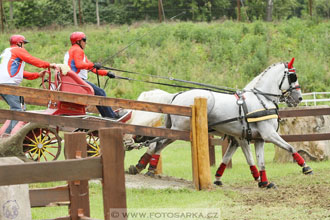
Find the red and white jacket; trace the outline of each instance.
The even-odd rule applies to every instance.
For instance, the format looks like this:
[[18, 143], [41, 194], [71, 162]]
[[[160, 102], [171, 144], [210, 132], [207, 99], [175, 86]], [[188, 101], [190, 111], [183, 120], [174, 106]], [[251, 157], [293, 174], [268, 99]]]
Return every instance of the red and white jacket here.
[[[79, 75], [82, 79], [87, 80], [88, 76], [88, 70], [90, 70], [95, 73], [96, 73], [96, 69], [94, 68], [93, 70], [94, 63], [89, 61], [86, 56], [83, 50], [79, 45], [75, 44], [74, 44], [65, 55], [64, 58], [64, 64], [65, 64], [69, 65], [70, 69]], [[98, 74], [103, 76], [107, 75], [107, 71], [105, 70], [98, 70], [97, 72]]]
[[11, 47], [4, 50], [0, 57], [0, 84], [8, 84], [6, 83], [12, 84], [19, 85], [23, 79], [23, 77], [26, 79], [31, 80], [35, 79], [39, 77], [39, 73], [35, 72], [28, 72], [23, 70], [26, 62], [37, 67], [42, 68], [47, 68], [51, 65], [47, 62], [34, 57], [26, 51], [26, 49], [15, 46], [17, 45]]

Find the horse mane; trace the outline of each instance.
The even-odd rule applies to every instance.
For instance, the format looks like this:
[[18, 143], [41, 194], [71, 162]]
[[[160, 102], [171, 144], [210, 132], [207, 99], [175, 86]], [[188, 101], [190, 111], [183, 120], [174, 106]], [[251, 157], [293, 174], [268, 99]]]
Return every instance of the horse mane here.
[[246, 89], [253, 89], [259, 81], [260, 78], [264, 75], [269, 72], [269, 70], [273, 69], [274, 67], [278, 65], [283, 64], [283, 62], [279, 62], [274, 64], [273, 64], [269, 66], [262, 72], [258, 75], [250, 82], [243, 88]]

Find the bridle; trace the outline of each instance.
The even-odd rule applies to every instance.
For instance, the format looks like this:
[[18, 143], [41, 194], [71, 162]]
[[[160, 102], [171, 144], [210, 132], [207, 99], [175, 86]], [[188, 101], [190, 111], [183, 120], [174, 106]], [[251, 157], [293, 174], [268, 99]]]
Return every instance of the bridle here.
[[[281, 102], [286, 100], [289, 99], [290, 95], [293, 90], [297, 90], [301, 88], [299, 85], [293, 86], [291, 85], [296, 82], [297, 82], [297, 77], [295, 68], [291, 67], [289, 69], [288, 64], [289, 63], [284, 63], [285, 67], [284, 73], [281, 81], [279, 85], [279, 89], [281, 92], [281, 94], [266, 93], [259, 90], [259, 89], [254, 88], [251, 90], [254, 94], [258, 95], [257, 94], [263, 95], [265, 98], [274, 102], [271, 98], [267, 97], [270, 96], [271, 96], [279, 98], [280, 103]], [[283, 83], [285, 79], [286, 78], [288, 79], [289, 87], [288, 89], [282, 89]]]
[[[292, 68], [289, 68], [287, 63], [285, 63], [285, 68], [283, 77], [279, 86], [279, 88], [282, 92], [282, 95], [284, 95], [288, 92], [290, 92], [295, 89], [299, 89], [302, 88], [298, 85], [293, 87], [292, 84], [293, 83], [297, 82], [297, 77], [295, 68], [291, 67]], [[284, 81], [285, 77], [289, 78], [288, 79], [289, 85], [289, 89], [285, 90], [282, 90], [282, 85]]]

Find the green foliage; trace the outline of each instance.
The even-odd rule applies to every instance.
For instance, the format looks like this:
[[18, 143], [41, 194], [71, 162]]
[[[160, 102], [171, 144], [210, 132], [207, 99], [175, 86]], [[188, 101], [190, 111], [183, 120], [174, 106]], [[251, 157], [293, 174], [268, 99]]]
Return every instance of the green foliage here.
[[[41, 27], [53, 25], [69, 25], [73, 24], [73, 5], [72, 0], [28, 0], [30, 1], [4, 2], [5, 18], [9, 27]], [[181, 0], [167, 0], [163, 2], [164, 13], [167, 20], [173, 17], [179, 20], [200, 22], [205, 21], [209, 22], [219, 19], [237, 19], [237, 2], [225, 0], [193, 0], [189, 1]], [[143, 20], [158, 20], [159, 16], [158, 1], [152, 0], [124, 0], [118, 1], [114, 4], [107, 0], [99, 1], [99, 14], [101, 23], [122, 24], [130, 24], [134, 21]], [[273, 2], [272, 20], [285, 20], [294, 17], [305, 18], [309, 18], [308, 0], [277, 0]], [[251, 21], [262, 20], [266, 17], [267, 1], [263, 0], [246, 0], [241, 2], [241, 21]], [[85, 0], [81, 2], [82, 19], [85, 24], [96, 23], [96, 0]], [[328, 0], [313, 1], [313, 6], [312, 10], [313, 14], [312, 20], [318, 20], [330, 17], [330, 4]], [[13, 7], [13, 20], [8, 19], [11, 4]], [[77, 6], [77, 17], [79, 12], [78, 3]]]

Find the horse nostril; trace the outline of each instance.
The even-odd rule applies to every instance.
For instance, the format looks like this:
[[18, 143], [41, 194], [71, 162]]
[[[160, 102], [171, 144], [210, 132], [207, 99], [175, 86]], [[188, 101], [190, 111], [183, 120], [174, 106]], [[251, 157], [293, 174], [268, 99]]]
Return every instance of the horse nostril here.
[[304, 99], [301, 97], [299, 97], [299, 101], [302, 101]]

